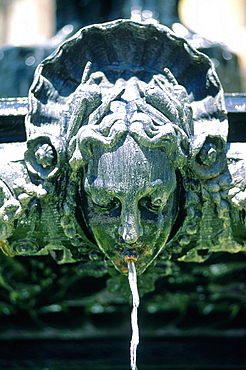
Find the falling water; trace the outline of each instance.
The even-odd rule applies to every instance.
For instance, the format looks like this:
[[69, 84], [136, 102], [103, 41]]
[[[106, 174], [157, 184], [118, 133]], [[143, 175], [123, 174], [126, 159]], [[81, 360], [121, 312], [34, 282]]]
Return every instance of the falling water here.
[[136, 272], [135, 265], [133, 261], [128, 262], [128, 278], [130, 287], [132, 294], [133, 306], [131, 315], [132, 335], [130, 347], [130, 362], [131, 370], [137, 370], [136, 361], [136, 356], [137, 348], [139, 341], [139, 335], [137, 311], [139, 304], [139, 297], [137, 285], [137, 277]]

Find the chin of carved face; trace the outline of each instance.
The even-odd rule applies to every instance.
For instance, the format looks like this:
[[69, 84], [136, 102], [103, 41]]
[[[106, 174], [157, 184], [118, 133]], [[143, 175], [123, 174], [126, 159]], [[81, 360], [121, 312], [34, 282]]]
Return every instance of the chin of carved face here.
[[124, 274], [128, 273], [127, 264], [131, 259], [135, 262], [137, 273], [141, 274], [153, 260], [163, 247], [169, 235], [176, 216], [176, 207], [175, 190], [177, 185], [175, 171], [165, 153], [159, 149], [140, 147], [133, 138], [128, 137], [112, 149], [106, 150], [100, 147], [96, 147], [93, 158], [89, 162], [84, 181], [84, 187], [87, 197], [85, 212], [88, 224], [100, 248], [108, 258], [112, 261], [116, 268]]

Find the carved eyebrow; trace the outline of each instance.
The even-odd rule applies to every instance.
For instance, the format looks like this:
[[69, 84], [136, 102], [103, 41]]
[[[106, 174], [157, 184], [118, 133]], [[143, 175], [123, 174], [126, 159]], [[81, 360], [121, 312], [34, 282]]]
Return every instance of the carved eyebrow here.
[[125, 189], [125, 191], [116, 186], [116, 183], [111, 189], [109, 183], [105, 187], [98, 178], [93, 182], [89, 182], [88, 178], [85, 179], [84, 187], [86, 192], [92, 199], [95, 203], [99, 204], [106, 201], [110, 201], [114, 198], [118, 198], [121, 202], [122, 198], [135, 196], [137, 203], [141, 198], [149, 197], [155, 201], [155, 199], [161, 199], [164, 204], [167, 200], [170, 194], [174, 189], [168, 187], [168, 190], [165, 186], [165, 182], [161, 179], [157, 179], [149, 183], [145, 186], [141, 186], [134, 189]]
[[95, 203], [99, 203], [102, 200], [111, 200], [118, 196], [112, 191], [102, 186], [98, 186], [93, 183], [91, 185], [87, 180], [86, 182], [87, 178], [85, 181], [84, 188], [86, 192], [92, 199]]

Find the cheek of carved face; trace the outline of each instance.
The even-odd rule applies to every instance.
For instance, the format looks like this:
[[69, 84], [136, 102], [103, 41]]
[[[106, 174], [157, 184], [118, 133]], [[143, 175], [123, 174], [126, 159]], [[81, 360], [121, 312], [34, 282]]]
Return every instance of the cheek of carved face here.
[[174, 193], [176, 186], [176, 179], [175, 172], [165, 153], [158, 149], [142, 148], [130, 137], [114, 149], [106, 151], [98, 148], [88, 167], [84, 182], [84, 188], [87, 195], [87, 204], [86, 208], [87, 221], [94, 236], [100, 248], [105, 254], [123, 274], [127, 274], [127, 262], [132, 259], [135, 263], [138, 274], [142, 273], [158, 254], [164, 245], [170, 233], [176, 215]]

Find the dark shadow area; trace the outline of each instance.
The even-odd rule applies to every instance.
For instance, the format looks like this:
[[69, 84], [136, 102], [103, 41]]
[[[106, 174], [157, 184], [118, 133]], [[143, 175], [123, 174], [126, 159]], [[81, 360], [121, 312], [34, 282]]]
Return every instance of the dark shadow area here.
[[[2, 370], [8, 369], [25, 370], [23, 369], [42, 370], [46, 369], [53, 370], [74, 370], [81, 369], [85, 370], [128, 369], [128, 337], [123, 338], [114, 338], [110, 339], [106, 338], [79, 340], [66, 340], [62, 341], [52, 340], [41, 341], [37, 340], [5, 341], [0, 342], [1, 347], [0, 366]], [[145, 369], [152, 370], [191, 369], [195, 370], [206, 369], [244, 369], [246, 365], [244, 353], [245, 343], [245, 339], [239, 338], [194, 338], [190, 337], [174, 338], [155, 338], [147, 337], [142, 339], [138, 350], [139, 362], [139, 369]]]

